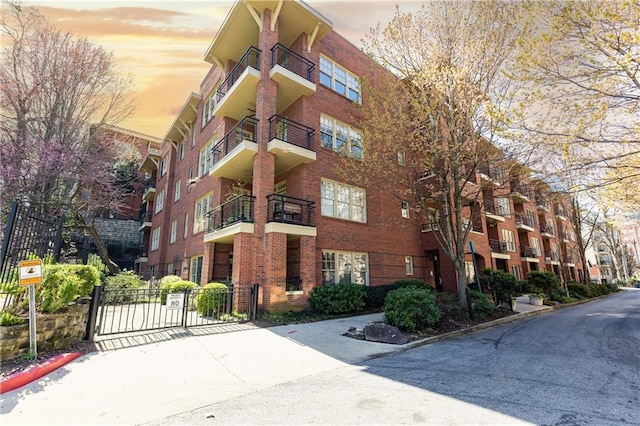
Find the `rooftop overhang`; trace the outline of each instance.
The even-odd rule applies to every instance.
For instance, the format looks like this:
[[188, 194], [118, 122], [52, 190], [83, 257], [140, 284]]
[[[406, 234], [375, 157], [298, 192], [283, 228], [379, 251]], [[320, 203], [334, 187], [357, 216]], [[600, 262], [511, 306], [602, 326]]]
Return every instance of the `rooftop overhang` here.
[[229, 60], [237, 61], [244, 53], [249, 45], [258, 47], [258, 38], [261, 30], [263, 13], [267, 9], [271, 10], [272, 16], [272, 23], [278, 20], [278, 41], [285, 46], [289, 46], [304, 32], [307, 36], [307, 47], [309, 52], [314, 43], [322, 39], [333, 27], [332, 22], [302, 1], [280, 0], [237, 0], [234, 4], [206, 52], [204, 57], [205, 61], [223, 68]]
[[196, 121], [198, 105], [201, 99], [200, 95], [192, 92], [189, 96], [169, 129], [169, 130], [164, 138], [165, 141], [169, 141], [175, 148], [178, 142], [184, 139], [189, 132], [191, 127], [191, 124]]

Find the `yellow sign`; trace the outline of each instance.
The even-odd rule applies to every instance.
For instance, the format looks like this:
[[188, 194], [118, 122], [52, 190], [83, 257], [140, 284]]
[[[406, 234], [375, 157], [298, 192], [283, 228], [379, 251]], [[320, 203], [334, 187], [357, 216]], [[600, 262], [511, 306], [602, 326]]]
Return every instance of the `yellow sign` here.
[[42, 264], [41, 260], [30, 260], [28, 261], [23, 261], [19, 262], [19, 283], [24, 286], [33, 285], [42, 283]]

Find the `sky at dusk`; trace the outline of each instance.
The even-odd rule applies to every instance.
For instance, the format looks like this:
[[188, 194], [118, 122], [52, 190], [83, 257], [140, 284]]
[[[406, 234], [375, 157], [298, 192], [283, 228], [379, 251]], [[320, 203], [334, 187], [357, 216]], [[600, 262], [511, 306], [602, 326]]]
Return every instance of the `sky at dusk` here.
[[[118, 125], [157, 137], [164, 137], [176, 115], [191, 92], [198, 93], [200, 84], [211, 65], [203, 61], [203, 56], [232, 5], [233, 0], [183, 1], [153, 0], [125, 1], [113, 0], [109, 1], [23, 0], [22, 5], [35, 7], [47, 18], [62, 30], [70, 32], [77, 36], [87, 37], [113, 54], [119, 70], [124, 73], [132, 73], [135, 82], [132, 95], [138, 104], [134, 117]], [[418, 10], [419, 3], [412, 1], [355, 1], [307, 0], [308, 4], [333, 22], [334, 30], [359, 47], [366, 33], [378, 23], [386, 24], [394, 14], [397, 3], [404, 12]]]

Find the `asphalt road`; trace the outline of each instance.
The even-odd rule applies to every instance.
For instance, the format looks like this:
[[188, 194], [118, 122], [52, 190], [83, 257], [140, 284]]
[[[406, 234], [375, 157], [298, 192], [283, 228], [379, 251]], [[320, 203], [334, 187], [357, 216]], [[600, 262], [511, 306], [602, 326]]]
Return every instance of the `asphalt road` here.
[[371, 360], [360, 365], [346, 366], [210, 405], [156, 422], [151, 424], [410, 424], [414, 423], [459, 425], [467, 424], [610, 425], [640, 425], [640, 291], [631, 290], [588, 303], [548, 313], [461, 337]]

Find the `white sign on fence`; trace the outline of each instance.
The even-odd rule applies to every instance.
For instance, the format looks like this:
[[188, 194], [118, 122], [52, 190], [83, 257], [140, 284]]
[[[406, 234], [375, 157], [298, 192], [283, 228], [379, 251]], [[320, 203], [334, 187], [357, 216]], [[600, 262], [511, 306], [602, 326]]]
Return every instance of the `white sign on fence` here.
[[166, 304], [166, 308], [169, 310], [182, 310], [184, 303], [184, 293], [172, 293], [174, 294], [169, 294], [167, 295]]

